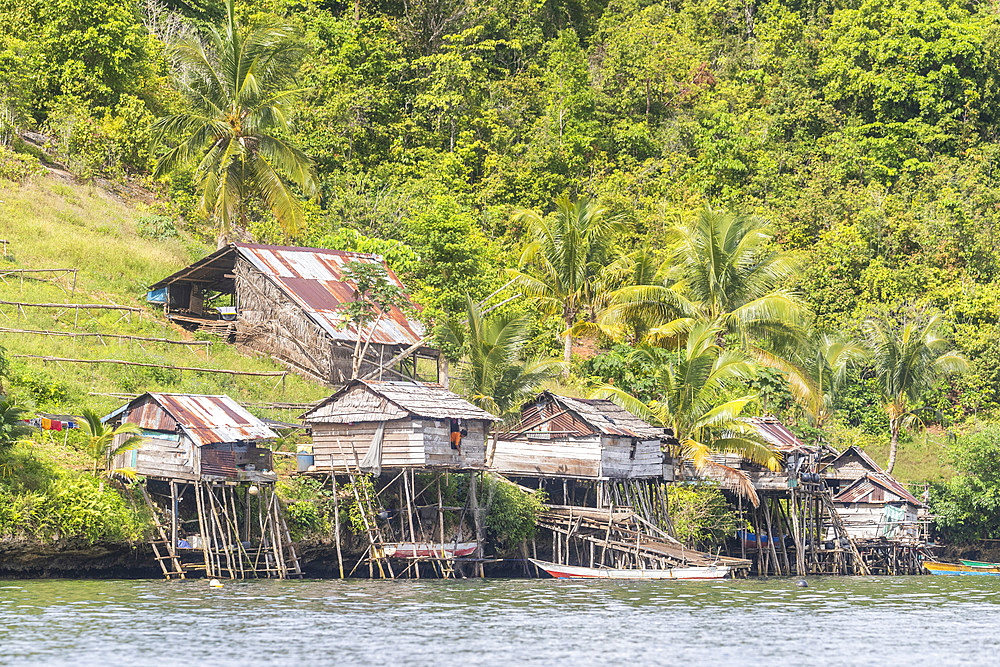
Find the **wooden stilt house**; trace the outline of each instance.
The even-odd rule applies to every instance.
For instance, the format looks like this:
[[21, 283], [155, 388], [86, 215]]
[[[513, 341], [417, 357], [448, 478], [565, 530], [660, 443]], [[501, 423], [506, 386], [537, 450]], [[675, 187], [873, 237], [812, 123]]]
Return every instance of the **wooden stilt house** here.
[[[386, 468], [422, 468], [444, 470], [479, 470], [485, 468], [485, 450], [490, 428], [497, 418], [437, 384], [394, 381], [368, 381], [354, 380], [301, 416], [303, 421], [312, 432], [316, 470], [357, 471], [373, 472]], [[453, 448], [452, 433], [458, 432], [460, 439]]]
[[166, 578], [184, 578], [193, 571], [203, 571], [206, 576], [219, 578], [286, 577], [302, 574], [276, 492], [271, 450], [267, 444], [278, 437], [270, 428], [227, 396], [145, 393], [103, 418], [109, 424], [131, 423], [139, 427], [142, 440], [138, 447], [117, 456], [113, 467], [133, 471], [147, 480], [141, 489], [156, 525], [156, 533], [151, 541], [153, 553]]
[[492, 457], [491, 468], [504, 475], [552, 477], [583, 479], [635, 479], [642, 478], [673, 479], [673, 461], [664, 450], [677, 444], [671, 430], [652, 426], [609, 400], [567, 398], [548, 392], [544, 392], [522, 407], [521, 417], [515, 426], [496, 436], [495, 452]]
[[114, 467], [130, 469], [143, 476], [176, 481], [275, 481], [271, 450], [265, 443], [278, 437], [271, 429], [227, 396], [155, 393], [145, 393], [106, 417], [105, 422], [137, 424], [141, 429], [142, 443], [137, 449], [118, 455]]
[[[359, 330], [345, 319], [345, 304], [351, 301], [354, 285], [342, 277], [345, 269], [351, 262], [385, 264], [379, 255], [323, 249], [233, 243], [152, 285], [147, 299], [163, 305], [169, 319], [189, 329], [215, 333], [251, 351], [262, 352], [303, 375], [339, 386], [352, 376], [352, 359], [359, 336], [367, 351], [359, 374], [364, 377], [408, 350], [408, 355], [377, 374], [379, 379], [422, 379], [446, 382], [438, 351], [421, 345], [424, 334], [423, 326], [397, 306]], [[402, 282], [387, 268], [388, 279], [402, 289]]]

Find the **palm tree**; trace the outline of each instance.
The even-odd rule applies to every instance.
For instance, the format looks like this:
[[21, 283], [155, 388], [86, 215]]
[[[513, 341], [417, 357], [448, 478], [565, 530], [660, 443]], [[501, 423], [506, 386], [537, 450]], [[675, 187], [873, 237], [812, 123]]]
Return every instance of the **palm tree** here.
[[[766, 363], [769, 355], [751, 341], [765, 340], [780, 348], [799, 336], [806, 311], [805, 305], [789, 287], [797, 272], [797, 264], [790, 254], [773, 249], [770, 223], [762, 218], [718, 211], [705, 207], [690, 222], [678, 221], [671, 230], [672, 246], [655, 279], [648, 284], [634, 284], [618, 290], [610, 297], [610, 305], [600, 318], [605, 326], [641, 317], [660, 322], [660, 328], [653, 327], [654, 335], [671, 336], [689, 327], [692, 319], [718, 323], [724, 331], [738, 335], [745, 348]], [[688, 321], [673, 324], [673, 317]]]
[[865, 347], [835, 334], [814, 334], [805, 343], [792, 361], [776, 360], [775, 366], [788, 373], [791, 392], [803, 409], [810, 423], [814, 428], [821, 429], [832, 414], [834, 399], [846, 383], [849, 370], [862, 362], [866, 356]]
[[466, 294], [466, 325], [449, 324], [445, 333], [449, 343], [462, 351], [463, 355], [456, 374], [458, 388], [471, 402], [502, 417], [508, 417], [545, 382], [557, 376], [561, 366], [558, 362], [522, 358], [521, 353], [528, 340], [531, 318], [502, 314], [486, 319], [479, 306]]
[[9, 449], [20, 439], [31, 433], [31, 427], [23, 421], [26, 415], [26, 411], [15, 404], [13, 400], [0, 393], [0, 454]]
[[179, 142], [157, 160], [156, 177], [182, 164], [197, 162], [195, 174], [202, 212], [220, 224], [220, 246], [231, 232], [234, 222], [245, 228], [249, 205], [256, 197], [277, 218], [287, 236], [303, 227], [303, 214], [299, 201], [286, 180], [290, 180], [311, 195], [315, 190], [312, 161], [283, 137], [288, 134], [290, 109], [298, 91], [291, 88], [298, 50], [292, 46], [293, 29], [284, 25], [267, 25], [248, 32], [242, 30], [235, 18], [234, 0], [226, 0], [227, 19], [221, 29], [209, 28], [204, 38], [184, 40], [172, 50], [181, 73], [179, 86], [188, 106], [184, 111], [158, 119], [154, 126], [159, 141], [170, 139]]
[[942, 333], [944, 319], [939, 312], [915, 311], [899, 314], [886, 310], [882, 310], [866, 318], [863, 327], [865, 341], [870, 353], [876, 381], [890, 424], [890, 451], [887, 472], [891, 473], [897, 460], [898, 442], [901, 429], [917, 420], [914, 409], [924, 389], [941, 374], [966, 370], [968, 364], [964, 357], [954, 350]]
[[676, 352], [659, 348], [645, 347], [638, 350], [653, 366], [660, 399], [646, 404], [616, 386], [604, 385], [594, 392], [595, 397], [610, 398], [626, 409], [654, 423], [671, 428], [680, 442], [683, 454], [700, 470], [710, 466], [719, 468], [729, 480], [735, 482], [742, 493], [756, 502], [756, 494], [746, 474], [711, 461], [708, 456], [714, 452], [734, 454], [774, 471], [780, 468], [779, 455], [764, 442], [750, 424], [742, 420], [748, 407], [756, 402], [758, 396], [742, 393], [746, 382], [755, 375], [754, 363], [739, 351], [723, 349], [717, 341], [724, 328], [717, 324], [699, 321], [689, 330], [684, 347]]
[[564, 372], [568, 374], [574, 336], [572, 328], [577, 318], [585, 308], [594, 304], [598, 288], [598, 278], [603, 268], [613, 260], [612, 249], [614, 234], [622, 229], [621, 224], [600, 204], [583, 196], [573, 203], [564, 194], [556, 199], [556, 211], [551, 215], [544, 217], [533, 211], [518, 211], [514, 217], [515, 222], [527, 223], [530, 240], [521, 253], [518, 269], [509, 270], [514, 283], [524, 295], [535, 299], [546, 314], [559, 316], [565, 327], [563, 360], [566, 365]]
[[124, 423], [113, 429], [102, 422], [99, 415], [91, 409], [85, 407], [83, 411], [87, 432], [86, 451], [94, 460], [93, 474], [100, 477], [100, 490], [103, 491], [104, 479], [118, 476], [131, 478], [135, 476], [134, 470], [126, 469], [113, 469], [114, 458], [118, 455], [138, 448], [142, 441], [141, 430], [137, 424]]

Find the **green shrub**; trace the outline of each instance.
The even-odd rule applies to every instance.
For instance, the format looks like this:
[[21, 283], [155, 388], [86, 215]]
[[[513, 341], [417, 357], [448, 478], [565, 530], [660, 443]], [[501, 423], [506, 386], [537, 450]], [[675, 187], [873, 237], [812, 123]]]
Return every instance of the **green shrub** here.
[[501, 547], [510, 548], [535, 536], [537, 528], [536, 523], [538, 515], [546, 509], [544, 504], [547, 499], [543, 491], [536, 491], [532, 493], [526, 493], [511, 483], [493, 478], [489, 478], [486, 483], [487, 512], [485, 522], [488, 531]]
[[298, 501], [289, 504], [285, 510], [293, 540], [299, 540], [310, 535], [329, 534], [331, 528], [329, 522], [314, 502], [306, 501]]
[[137, 510], [117, 490], [106, 484], [101, 488], [98, 480], [88, 474], [56, 469], [53, 465], [38, 461], [24, 445], [4, 455], [0, 464], [0, 536], [15, 536], [48, 540], [129, 542], [142, 540], [148, 528], [148, 517]]
[[1000, 424], [990, 424], [978, 431], [961, 436], [949, 449], [948, 454], [958, 474], [947, 483], [932, 485], [930, 500], [931, 513], [935, 516], [935, 527], [940, 536], [950, 542], [963, 543], [981, 539], [1000, 539]]
[[151, 215], [140, 218], [136, 224], [136, 233], [140, 236], [147, 239], [160, 241], [172, 238], [176, 238], [179, 234], [174, 220], [172, 217], [164, 215]]
[[25, 390], [32, 400], [40, 406], [56, 405], [65, 401], [69, 396], [69, 387], [66, 382], [52, 377], [47, 371], [31, 367], [15, 362], [11, 367], [9, 376], [12, 386]]
[[677, 539], [694, 548], [708, 549], [733, 535], [738, 530], [746, 527], [745, 521], [741, 523], [738, 514], [727, 502], [725, 497], [719, 488], [712, 486], [675, 486], [668, 487], [670, 514]]
[[44, 172], [44, 169], [35, 157], [18, 153], [0, 144], [0, 181], [6, 180], [18, 183], [22, 183]]

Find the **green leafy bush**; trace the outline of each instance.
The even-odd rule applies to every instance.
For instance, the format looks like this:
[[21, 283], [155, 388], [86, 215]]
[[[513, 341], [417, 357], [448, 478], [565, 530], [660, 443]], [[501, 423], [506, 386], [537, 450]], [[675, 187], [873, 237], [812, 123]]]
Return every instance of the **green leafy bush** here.
[[51, 465], [37, 461], [25, 446], [19, 446], [0, 460], [0, 536], [14, 536], [48, 540], [80, 541], [91, 543], [100, 541], [119, 542], [131, 542], [143, 539], [149, 526], [148, 517], [137, 510], [115, 489], [106, 484], [102, 490], [97, 479], [87, 474], [57, 469]]
[[0, 145], [0, 181], [6, 180], [16, 183], [22, 183], [44, 172], [44, 169], [35, 157], [15, 152], [4, 146]]
[[668, 490], [669, 508], [677, 539], [694, 548], [708, 549], [730, 537], [738, 530], [746, 527], [746, 522], [741, 523], [737, 512], [729, 505], [720, 489], [714, 486], [670, 486]]
[[287, 505], [286, 512], [290, 531], [294, 540], [300, 540], [310, 535], [321, 534], [329, 534], [331, 529], [329, 522], [315, 503], [308, 501], [297, 501]]
[[545, 510], [546, 497], [543, 491], [526, 493], [511, 483], [493, 478], [487, 478], [485, 494], [488, 505], [485, 523], [488, 531], [501, 547], [510, 548], [535, 535], [537, 516]]
[[931, 486], [930, 504], [937, 532], [949, 542], [969, 542], [980, 539], [1000, 539], [1000, 424], [992, 423], [975, 432], [961, 436], [950, 448], [948, 454], [958, 474], [948, 482]]
[[136, 223], [136, 233], [141, 237], [152, 240], [165, 240], [171, 238], [176, 238], [179, 234], [173, 217], [163, 215], [142, 216]]

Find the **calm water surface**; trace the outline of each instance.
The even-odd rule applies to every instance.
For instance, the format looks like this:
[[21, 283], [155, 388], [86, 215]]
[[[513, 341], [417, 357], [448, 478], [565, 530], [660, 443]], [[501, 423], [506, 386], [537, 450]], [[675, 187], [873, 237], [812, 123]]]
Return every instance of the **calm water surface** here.
[[590, 582], [539, 580], [442, 581], [316, 581], [227, 583], [224, 589], [209, 589], [205, 581], [0, 581], [0, 664], [376, 664], [495, 665], [518, 664], [746, 664], [763, 667], [774, 665], [1000, 665], [1000, 578], [903, 577], [899, 578], [810, 578], [810, 588], [796, 588], [794, 579], [724, 582]]

